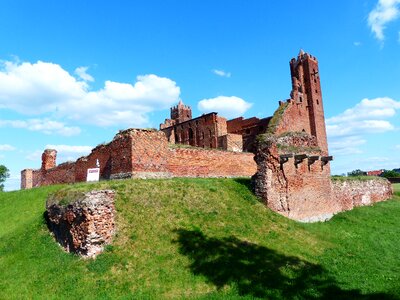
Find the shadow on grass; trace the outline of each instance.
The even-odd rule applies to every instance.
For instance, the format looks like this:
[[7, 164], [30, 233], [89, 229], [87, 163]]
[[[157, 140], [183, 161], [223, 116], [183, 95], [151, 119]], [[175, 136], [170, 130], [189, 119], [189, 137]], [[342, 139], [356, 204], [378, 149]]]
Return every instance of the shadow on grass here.
[[173, 242], [178, 244], [180, 253], [189, 257], [191, 261], [190, 268], [194, 275], [202, 275], [219, 289], [229, 285], [236, 288], [240, 296], [266, 297], [270, 299], [399, 299], [393, 296], [385, 294], [378, 294], [364, 295], [358, 290], [343, 290], [338, 284], [321, 266], [304, 261], [296, 257], [286, 256], [268, 248], [240, 240], [234, 236], [223, 238], [206, 237], [201, 231], [179, 229], [174, 232], [179, 236]]
[[235, 182], [240, 184], [247, 188], [251, 193], [254, 193], [254, 190], [252, 185], [251, 178], [235, 178], [234, 180]]

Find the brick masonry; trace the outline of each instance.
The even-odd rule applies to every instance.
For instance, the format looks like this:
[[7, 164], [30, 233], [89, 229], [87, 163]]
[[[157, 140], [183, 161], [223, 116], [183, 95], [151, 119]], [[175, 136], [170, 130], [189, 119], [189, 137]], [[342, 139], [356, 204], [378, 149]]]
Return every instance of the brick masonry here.
[[332, 180], [332, 196], [339, 205], [341, 211], [350, 210], [355, 207], [369, 205], [383, 201], [393, 196], [393, 191], [390, 182], [383, 178], [372, 178], [368, 180], [348, 180], [344, 181], [336, 180]]
[[300, 221], [306, 222], [323, 221], [332, 217], [335, 213], [353, 208], [354, 206], [365, 205], [388, 199], [393, 195], [389, 182], [384, 180], [380, 181], [339, 183], [331, 183], [329, 162], [333, 159], [328, 152], [320, 79], [317, 59], [312, 56], [301, 51], [296, 59], [292, 59], [290, 63], [292, 82], [291, 98], [285, 102], [281, 101], [279, 107], [269, 122], [267, 133], [259, 136], [256, 151], [257, 172], [253, 177], [255, 192], [264, 202], [271, 209], [287, 217]]
[[328, 166], [322, 159], [321, 152], [317, 145], [316, 139], [306, 133], [292, 133], [294, 134], [279, 137], [273, 136], [264, 136], [264, 140], [259, 141], [258, 150], [255, 157], [257, 164], [257, 172], [253, 177], [256, 195], [263, 199], [264, 203], [273, 210], [289, 218], [301, 221], [308, 222], [326, 220], [332, 217], [333, 214], [339, 211], [339, 206], [334, 200], [331, 195], [330, 174]]
[[[42, 167], [37, 170], [23, 170], [21, 176], [21, 189], [44, 185], [85, 181], [87, 169], [95, 167], [98, 160], [100, 164], [100, 175], [102, 179], [125, 178], [160, 178], [177, 176], [198, 177], [222, 177], [253, 176], [255, 193], [273, 210], [292, 219], [309, 222], [329, 219], [333, 214], [361, 204], [374, 202], [389, 198], [392, 192], [386, 189], [381, 195], [377, 191], [379, 184], [364, 185], [360, 188], [353, 187], [359, 192], [353, 194], [341, 185], [331, 183], [330, 174], [330, 162], [333, 158], [329, 156], [325, 125], [318, 61], [314, 56], [301, 51], [298, 56], [290, 61], [292, 88], [288, 101], [279, 101], [279, 106], [272, 117], [261, 119], [256, 118], [227, 120], [214, 112], [192, 119], [191, 108], [181, 102], [171, 109], [171, 118], [160, 125], [160, 131], [153, 130], [131, 129], [119, 132], [110, 143], [94, 148], [89, 156], [80, 158], [75, 162], [56, 165], [56, 151], [51, 149], [45, 150], [42, 157]], [[175, 144], [185, 144], [197, 147], [185, 148], [180, 146], [170, 147]], [[255, 156], [249, 152], [239, 152], [243, 149], [256, 152]], [[223, 151], [214, 148], [220, 148], [231, 151]]]
[[[86, 193], [77, 193], [73, 195], [53, 195], [47, 200], [46, 207], [48, 225], [55, 238], [66, 251], [75, 253], [84, 257], [94, 257], [103, 251], [104, 246], [111, 243], [115, 229], [115, 212], [114, 199], [115, 195], [114, 191], [108, 190], [100, 190]], [[62, 204], [57, 197], [62, 200], [66, 197], [72, 197], [67, 204]]]
[[[256, 172], [256, 166], [252, 153], [247, 153], [212, 149], [192, 148], [188, 149], [182, 148], [171, 148], [164, 133], [160, 131], [137, 129], [129, 129], [118, 133], [110, 143], [98, 146], [87, 156], [79, 158], [76, 162], [65, 163], [55, 166], [56, 150], [51, 150], [51, 155], [42, 155], [42, 165], [51, 165], [45, 160], [50, 159], [52, 168], [43, 168], [36, 170], [26, 169], [21, 172], [21, 189], [60, 183], [70, 183], [86, 181], [87, 169], [96, 167], [96, 162], [100, 162], [100, 177], [104, 179], [137, 178], [161, 178], [178, 176], [201, 177], [218, 177], [251, 176]], [[229, 137], [229, 145], [233, 148], [236, 141], [234, 135]], [[50, 153], [46, 149], [44, 153]]]

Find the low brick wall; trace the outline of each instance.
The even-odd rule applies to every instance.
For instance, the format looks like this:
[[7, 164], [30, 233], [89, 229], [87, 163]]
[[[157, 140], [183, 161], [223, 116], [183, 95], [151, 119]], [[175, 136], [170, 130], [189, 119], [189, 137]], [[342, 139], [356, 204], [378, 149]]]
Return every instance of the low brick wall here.
[[[169, 148], [166, 136], [162, 131], [135, 129], [129, 129], [118, 133], [110, 143], [100, 145], [93, 149], [88, 156], [82, 157], [75, 162], [63, 163], [55, 167], [56, 150], [45, 150], [42, 165], [51, 167], [34, 170], [28, 169], [21, 171], [21, 188], [26, 189], [46, 185], [86, 181], [87, 169], [96, 167], [98, 161], [100, 168], [100, 179], [142, 178], [193, 177], [229, 177], [252, 176], [256, 171], [256, 164], [253, 158], [254, 154], [213, 149], [193, 148]], [[237, 138], [236, 134], [229, 137]]]
[[332, 196], [339, 205], [341, 211], [351, 210], [355, 207], [374, 204], [374, 203], [387, 200], [393, 196], [393, 191], [390, 182], [383, 178], [373, 178], [369, 180], [332, 180]]
[[181, 177], [237, 177], [252, 176], [256, 171], [257, 167], [254, 158], [254, 154], [215, 150], [177, 148], [169, 150], [166, 168], [168, 172], [170, 172], [172, 176]]
[[[114, 217], [115, 213], [114, 200], [115, 192], [110, 190], [101, 190], [84, 193], [76, 193], [72, 195], [60, 195], [56, 194], [49, 197], [46, 204], [46, 209], [48, 221], [48, 226], [55, 238], [66, 251], [75, 253], [84, 257], [94, 257], [103, 251], [104, 246], [111, 243], [115, 228]], [[64, 198], [76, 198], [67, 203], [63, 204]]]

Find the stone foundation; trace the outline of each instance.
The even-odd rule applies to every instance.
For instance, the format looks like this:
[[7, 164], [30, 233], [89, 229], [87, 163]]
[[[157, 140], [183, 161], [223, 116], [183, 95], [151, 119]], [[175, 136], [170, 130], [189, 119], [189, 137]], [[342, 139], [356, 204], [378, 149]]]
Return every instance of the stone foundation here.
[[84, 257], [94, 257], [103, 251], [105, 245], [110, 244], [115, 230], [115, 224], [114, 219], [115, 213], [114, 200], [115, 192], [110, 190], [101, 190], [85, 193], [70, 193], [64, 194], [61, 192], [51, 195], [47, 201], [46, 206], [48, 221], [48, 225], [55, 238], [66, 251], [75, 253]]

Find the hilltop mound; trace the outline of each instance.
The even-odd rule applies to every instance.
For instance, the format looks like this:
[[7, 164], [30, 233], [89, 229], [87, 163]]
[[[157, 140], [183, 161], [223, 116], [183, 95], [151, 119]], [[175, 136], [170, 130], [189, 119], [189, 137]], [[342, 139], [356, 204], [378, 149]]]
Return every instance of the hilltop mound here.
[[[250, 181], [246, 179], [176, 179], [164, 180], [126, 180], [64, 186], [54, 186], [0, 194], [0, 298], [55, 298], [115, 299], [122, 298], [241, 298], [266, 297], [271, 299], [312, 298], [395, 298], [400, 296], [400, 265], [398, 231], [400, 224], [400, 194], [396, 195], [394, 200], [340, 214], [327, 223], [309, 224], [296, 223], [270, 211], [249, 190]], [[112, 189], [116, 191], [117, 233], [112, 245], [95, 260], [83, 260], [62, 250], [49, 234], [43, 216], [47, 195], [62, 188], [76, 192], [94, 189]]]

